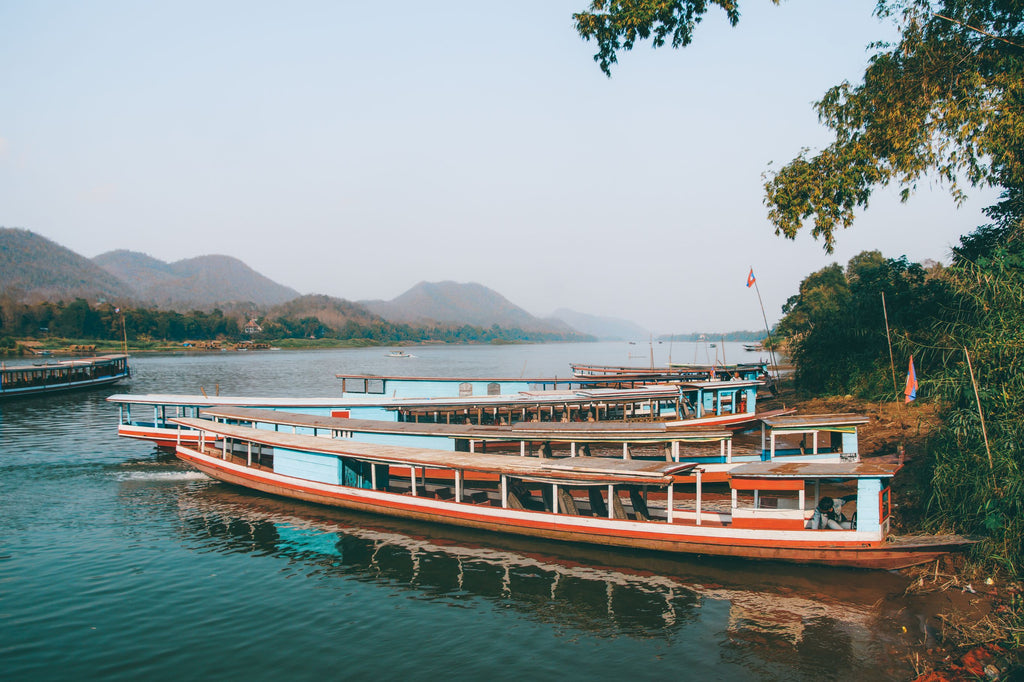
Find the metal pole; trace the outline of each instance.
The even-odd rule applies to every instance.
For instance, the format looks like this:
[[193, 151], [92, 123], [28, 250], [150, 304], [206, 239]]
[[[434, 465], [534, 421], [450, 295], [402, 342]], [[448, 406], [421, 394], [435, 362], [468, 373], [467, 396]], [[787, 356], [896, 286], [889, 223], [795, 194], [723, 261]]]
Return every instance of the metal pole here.
[[778, 368], [774, 353], [774, 344], [771, 335], [769, 325], [768, 325], [762, 299], [760, 295], [759, 288], [756, 277], [754, 279], [754, 287], [757, 294], [769, 342], [769, 351], [772, 361], [772, 365], [775, 366], [776, 374], [776, 381], [779, 382], [779, 377]]

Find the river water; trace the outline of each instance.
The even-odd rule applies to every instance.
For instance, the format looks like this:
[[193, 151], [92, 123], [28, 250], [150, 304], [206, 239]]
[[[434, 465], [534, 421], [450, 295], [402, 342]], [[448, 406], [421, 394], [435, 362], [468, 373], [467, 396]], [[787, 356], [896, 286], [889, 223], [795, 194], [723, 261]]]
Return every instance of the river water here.
[[223, 395], [330, 396], [341, 393], [336, 373], [490, 376], [569, 376], [569, 361], [641, 365], [673, 359], [678, 362], [759, 359], [738, 345], [600, 343], [485, 347], [416, 347], [411, 358], [387, 358], [385, 349], [163, 355], [133, 357], [134, 379], [115, 388], [0, 403], [0, 678], [7, 680], [323, 680], [327, 679], [736, 680], [908, 679], [913, 676], [911, 653], [925, 641], [934, 613], [902, 596], [908, 580], [899, 574], [641, 554], [505, 537], [366, 516], [263, 496], [217, 483], [179, 463], [169, 451], [116, 437], [117, 410], [103, 399], [114, 392], [218, 392]]

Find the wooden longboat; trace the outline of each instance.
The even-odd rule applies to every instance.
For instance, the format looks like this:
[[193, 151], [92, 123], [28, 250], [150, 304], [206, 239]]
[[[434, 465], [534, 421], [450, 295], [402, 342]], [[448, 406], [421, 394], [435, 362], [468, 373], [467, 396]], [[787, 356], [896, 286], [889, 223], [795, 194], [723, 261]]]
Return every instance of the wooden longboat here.
[[[782, 458], [792, 461], [859, 461], [856, 426], [868, 422], [865, 416], [847, 414], [763, 417], [765, 422], [784, 424], [788, 433], [810, 434], [808, 446], [782, 448], [782, 442], [771, 429], [761, 435], [761, 444], [759, 448], [750, 441], [736, 445], [733, 430], [651, 423], [615, 422], [559, 423], [522, 422], [504, 426], [428, 424], [328, 417], [285, 411], [227, 407], [206, 408], [199, 415], [217, 421], [292, 433], [394, 445], [407, 445], [447, 451], [545, 457], [580, 457], [597, 456], [694, 462], [702, 466], [705, 482], [727, 481], [729, 468], [741, 463]], [[444, 478], [445, 471], [431, 471], [426, 475], [431, 479]], [[477, 476], [477, 480], [495, 480]], [[832, 435], [827, 441], [821, 434]]]
[[597, 379], [612, 380], [633, 376], [635, 377], [648, 376], [671, 377], [673, 381], [698, 381], [735, 378], [750, 379], [758, 379], [768, 376], [767, 363], [763, 362], [733, 364], [689, 364], [673, 363], [667, 366], [645, 368], [636, 366], [607, 365], [584, 363], [573, 363], [569, 365], [574, 377], [583, 380], [593, 380]]
[[[900, 466], [878, 460], [853, 463], [757, 463], [741, 465], [731, 471], [732, 502], [729, 511], [707, 511], [702, 508], [701, 481], [697, 464], [596, 458], [546, 460], [350, 442], [315, 436], [286, 433], [185, 417], [172, 421], [200, 432], [198, 445], [178, 444], [176, 456], [214, 479], [271, 494], [355, 510], [417, 520], [548, 539], [665, 552], [713, 555], [868, 568], [895, 569], [926, 562], [971, 543], [960, 535], [888, 539], [891, 502], [889, 482]], [[837, 481], [853, 487], [860, 517], [855, 528], [847, 530], [806, 530], [808, 487], [817, 495]], [[678, 475], [697, 472], [696, 494], [692, 506], [681, 506], [675, 493]], [[465, 479], [469, 471], [498, 476], [500, 483], [498, 491], [476, 490]], [[426, 469], [450, 469], [454, 486], [429, 485], [421, 477]], [[523, 483], [539, 484], [548, 491], [541, 500], [529, 493]], [[664, 505], [644, 496], [651, 489], [665, 491]], [[406, 468], [405, 478], [389, 473]]]
[[127, 354], [109, 355], [74, 359], [30, 365], [0, 366], [0, 399], [18, 398], [50, 393], [100, 387], [113, 384], [131, 376]]
[[614, 371], [576, 372], [577, 365], [572, 366], [574, 374], [568, 377], [461, 377], [339, 373], [334, 376], [341, 381], [342, 395], [372, 395], [396, 397], [464, 397], [505, 395], [529, 391], [561, 391], [603, 388], [622, 389], [637, 388], [657, 384], [734, 379], [757, 380], [767, 375], [766, 365], [762, 363], [727, 367], [657, 368], [650, 369], [619, 367]]
[[175, 417], [196, 417], [203, 408], [230, 406], [297, 411], [324, 416], [349, 417], [398, 422], [495, 424], [520, 421], [553, 422], [581, 422], [591, 418], [599, 422], [659, 422], [734, 428], [741, 428], [772, 412], [756, 412], [756, 392], [762, 382], [736, 380], [657, 385], [626, 389], [550, 390], [528, 391], [507, 395], [466, 397], [398, 397], [363, 395], [334, 398], [292, 398], [154, 394], [116, 394], [106, 399], [119, 405], [118, 435], [173, 446], [177, 439], [177, 428], [168, 421]]

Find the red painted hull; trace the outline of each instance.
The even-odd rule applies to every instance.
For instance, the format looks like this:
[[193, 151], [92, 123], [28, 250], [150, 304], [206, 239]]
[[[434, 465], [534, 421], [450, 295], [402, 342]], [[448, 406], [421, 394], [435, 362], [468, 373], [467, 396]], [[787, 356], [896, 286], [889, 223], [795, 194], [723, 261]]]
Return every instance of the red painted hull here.
[[821, 531], [792, 531], [793, 541], [787, 542], [764, 537], [773, 534], [754, 530], [734, 529], [711, 524], [700, 526], [691, 524], [616, 520], [507, 509], [481, 504], [451, 502], [396, 493], [358, 489], [303, 480], [228, 462], [186, 446], [178, 446], [176, 456], [214, 479], [267, 493], [310, 502], [396, 517], [555, 540], [675, 553], [700, 554], [863, 568], [896, 569], [928, 562], [963, 545], [963, 539], [891, 543], [884, 540], [823, 540]]

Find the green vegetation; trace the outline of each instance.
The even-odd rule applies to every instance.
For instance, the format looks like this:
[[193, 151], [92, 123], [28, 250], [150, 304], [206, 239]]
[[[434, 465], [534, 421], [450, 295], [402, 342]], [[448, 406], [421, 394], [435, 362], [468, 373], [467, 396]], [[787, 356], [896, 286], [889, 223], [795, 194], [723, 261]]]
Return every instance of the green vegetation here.
[[[797, 389], [822, 395], [850, 393], [877, 399], [897, 399], [909, 354], [913, 354], [920, 384], [919, 399], [936, 403], [942, 423], [927, 448], [915, 494], [925, 502], [924, 524], [931, 529], [952, 529], [983, 537], [972, 556], [982, 569], [1000, 568], [1014, 580], [1024, 576], [1024, 301], [1024, 18], [1020, 0], [878, 0], [874, 13], [894, 21], [900, 35], [893, 43], [876, 43], [861, 84], [837, 84], [815, 105], [821, 122], [835, 134], [831, 143], [817, 152], [805, 151], [765, 179], [766, 204], [776, 233], [792, 239], [807, 224], [831, 253], [838, 228], [848, 228], [876, 189], [895, 184], [906, 201], [922, 179], [940, 179], [958, 201], [965, 197], [961, 185], [1001, 187], [1000, 202], [986, 211], [994, 222], [963, 238], [949, 269], [885, 258], [876, 252], [861, 253], [844, 268], [834, 265], [809, 275], [786, 305], [778, 330], [794, 361]], [[592, 0], [589, 11], [574, 15], [579, 35], [598, 44], [595, 60], [608, 76], [618, 54], [644, 40], [677, 48], [690, 44], [696, 24], [716, 5], [734, 26], [741, 16], [735, 0]], [[1024, 646], [1024, 606], [1016, 598], [1003, 618], [1005, 645]], [[891, 361], [886, 316], [893, 332]]]
[[[978, 560], [997, 565], [1016, 578], [1024, 574], [1024, 415], [1024, 247], [1024, 224], [1018, 219], [1013, 229], [988, 226], [965, 238], [951, 267], [926, 269], [905, 259], [884, 259], [878, 252], [865, 252], [851, 259], [845, 270], [834, 264], [808, 276], [786, 306], [777, 331], [795, 365], [795, 389], [806, 395], [853, 395], [872, 400], [900, 400], [909, 355], [913, 355], [919, 383], [918, 400], [933, 401], [940, 406], [941, 426], [929, 445], [926, 467], [926, 524], [935, 529], [948, 527], [987, 538], [975, 553]], [[897, 370], [888, 356], [890, 337]], [[886, 312], [891, 335], [886, 335]]]
[[[828, 90], [816, 106], [820, 121], [835, 133], [833, 143], [814, 154], [805, 151], [765, 180], [766, 202], [777, 233], [793, 239], [805, 223], [813, 222], [812, 234], [832, 250], [837, 229], [851, 226], [857, 208], [866, 208], [874, 190], [891, 184], [899, 186], [905, 201], [923, 178], [937, 178], [948, 184], [955, 199], [964, 199], [959, 183], [1005, 187], [1004, 203], [1013, 201], [1024, 181], [1024, 17], [1018, 0], [878, 0], [875, 15], [893, 21], [900, 34], [896, 42], [872, 44], [873, 54], [860, 85], [844, 82]], [[630, 50], [640, 41], [649, 40], [655, 46], [685, 47], [692, 41], [695, 26], [714, 5], [720, 7], [734, 26], [740, 19], [740, 3], [734, 0], [592, 0], [589, 11], [574, 14], [578, 33], [599, 46], [594, 58], [608, 76], [619, 51]]]
[[13, 339], [31, 340], [48, 349], [66, 348], [71, 345], [96, 345], [98, 350], [120, 349], [126, 339], [131, 350], [163, 350], [180, 347], [186, 343], [218, 342], [228, 344], [255, 342], [290, 348], [347, 347], [427, 342], [446, 343], [515, 343], [578, 340], [587, 340], [580, 335], [527, 331], [517, 328], [431, 325], [423, 326], [390, 323], [378, 318], [359, 321], [338, 319], [338, 327], [332, 327], [316, 316], [293, 317], [282, 316], [261, 320], [261, 329], [250, 334], [243, 333], [243, 326], [238, 319], [216, 309], [211, 312], [195, 310], [185, 313], [147, 308], [120, 309], [106, 303], [94, 307], [82, 298], [67, 304], [46, 302], [32, 305], [5, 300], [0, 302], [0, 353], [18, 353], [18, 345]]

